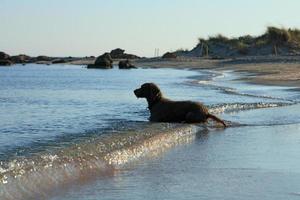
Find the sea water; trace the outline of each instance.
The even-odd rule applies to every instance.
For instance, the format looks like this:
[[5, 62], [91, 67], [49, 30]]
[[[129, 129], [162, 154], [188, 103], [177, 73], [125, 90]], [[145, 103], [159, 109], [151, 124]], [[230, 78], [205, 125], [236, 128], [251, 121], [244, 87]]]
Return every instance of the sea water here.
[[[250, 85], [238, 80], [246, 74], [239, 74], [228, 71], [217, 72], [208, 70], [200, 71], [165, 69], [99, 70], [86, 68], [82, 66], [54, 65], [27, 65], [0, 69], [0, 168], [0, 199], [165, 199], [298, 199], [300, 194], [300, 157], [299, 152], [300, 140], [299, 93], [288, 87]], [[196, 125], [157, 123], [148, 123], [149, 114], [145, 100], [136, 98], [132, 91], [145, 82], [154, 82], [158, 84], [165, 95], [174, 100], [192, 100], [204, 102], [212, 112], [226, 120], [230, 127], [224, 129], [211, 122], [204, 125]]]

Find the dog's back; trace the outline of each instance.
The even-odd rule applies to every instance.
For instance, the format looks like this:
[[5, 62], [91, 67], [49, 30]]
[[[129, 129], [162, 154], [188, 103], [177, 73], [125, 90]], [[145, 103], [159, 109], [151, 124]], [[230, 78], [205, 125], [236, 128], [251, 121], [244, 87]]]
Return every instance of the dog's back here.
[[207, 118], [206, 116], [208, 113], [208, 109], [202, 104], [197, 102], [187, 101], [173, 101], [168, 99], [162, 98], [150, 111], [151, 114], [150, 119], [151, 121], [162, 122], [187, 122], [187, 117], [189, 113], [197, 113], [199, 121], [204, 122], [205, 122]]

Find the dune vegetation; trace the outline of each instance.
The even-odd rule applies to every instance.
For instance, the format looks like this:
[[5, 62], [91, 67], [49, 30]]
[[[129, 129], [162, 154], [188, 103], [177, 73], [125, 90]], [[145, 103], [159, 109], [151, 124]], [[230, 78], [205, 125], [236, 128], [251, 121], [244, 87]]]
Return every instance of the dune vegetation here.
[[221, 34], [217, 34], [216, 36], [207, 37], [209, 39], [199, 38], [198, 43], [196, 47], [190, 51], [177, 51], [176, 54], [184, 56], [215, 56], [220, 57], [250, 55], [275, 55], [300, 54], [300, 29], [291, 29], [272, 27], [268, 27], [264, 34], [257, 36], [246, 35], [244, 36], [229, 38]]

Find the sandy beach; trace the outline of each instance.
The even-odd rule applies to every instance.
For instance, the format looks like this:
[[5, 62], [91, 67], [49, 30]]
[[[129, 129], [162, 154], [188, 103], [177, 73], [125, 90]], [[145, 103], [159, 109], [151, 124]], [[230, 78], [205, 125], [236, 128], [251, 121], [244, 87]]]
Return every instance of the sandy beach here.
[[170, 59], [166, 60], [162, 59], [150, 59], [138, 60], [135, 64], [139, 67], [164, 68], [165, 67], [169, 68], [184, 69], [188, 68], [193, 69], [201, 69], [224, 70], [232, 70], [236, 72], [243, 73], [249, 73], [241, 80], [251, 83], [255, 84], [272, 85], [278, 85], [300, 87], [300, 56], [262, 56], [260, 57], [246, 57], [216, 60], [212, 59], [186, 58]]

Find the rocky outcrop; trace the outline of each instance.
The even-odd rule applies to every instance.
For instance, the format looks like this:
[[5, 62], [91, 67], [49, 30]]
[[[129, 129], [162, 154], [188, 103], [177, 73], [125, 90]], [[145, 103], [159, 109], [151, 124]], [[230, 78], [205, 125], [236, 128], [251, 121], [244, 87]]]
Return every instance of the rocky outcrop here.
[[32, 62], [38, 64], [40, 64], [49, 65], [53, 63], [51, 61], [54, 59], [52, 58], [47, 56], [41, 55], [42, 56], [38, 56], [34, 58], [32, 58]]
[[42, 56], [38, 56], [35, 58], [36, 62], [43, 61], [49, 61], [53, 60], [53, 58], [46, 56], [40, 55]]
[[33, 59], [29, 56], [23, 54], [19, 54], [21, 55], [11, 56], [10, 59], [13, 63], [20, 63], [22, 64], [31, 62], [31, 59]]
[[169, 52], [165, 53], [162, 57], [164, 59], [173, 59], [177, 58], [177, 55], [174, 53]]
[[4, 52], [0, 52], [0, 60], [6, 60], [10, 58], [10, 56]]
[[126, 55], [125, 50], [119, 48], [112, 50], [110, 53], [110, 54], [113, 60], [114, 59], [137, 59], [141, 57], [131, 54], [127, 54]]
[[105, 53], [101, 56], [97, 57], [96, 62], [95, 60], [95, 65], [99, 66], [103, 66], [111, 68], [112, 66], [113, 61], [110, 54], [109, 53]]
[[10, 60], [10, 56], [7, 54], [3, 52], [0, 52], [0, 66], [11, 66], [9, 65], [13, 64]]
[[112, 58], [119, 58], [123, 56], [125, 51], [125, 50], [119, 48], [112, 50], [110, 53], [110, 54]]
[[91, 64], [87, 65], [87, 68], [95, 68], [104, 69], [108, 69], [112, 68], [112, 65], [113, 61], [111, 56], [110, 53], [105, 53], [102, 55], [97, 57], [97, 58], [94, 64]]
[[119, 62], [119, 69], [128, 69], [137, 68], [129, 61], [131, 60], [126, 59], [128, 60], [123, 60]]
[[13, 64], [10, 60], [0, 60], [0, 66], [9, 66]]

